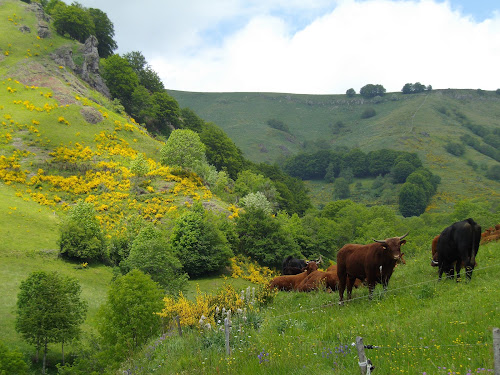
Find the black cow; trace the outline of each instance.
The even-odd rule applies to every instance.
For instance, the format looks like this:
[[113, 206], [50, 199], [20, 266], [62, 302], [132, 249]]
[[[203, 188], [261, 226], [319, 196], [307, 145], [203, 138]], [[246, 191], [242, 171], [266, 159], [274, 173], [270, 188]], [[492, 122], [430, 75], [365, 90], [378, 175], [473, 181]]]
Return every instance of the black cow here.
[[476, 264], [475, 260], [478, 250], [481, 237], [481, 227], [471, 218], [457, 222], [446, 228], [440, 234], [437, 244], [437, 248], [439, 271], [439, 278], [440, 280], [444, 271], [448, 278], [454, 278], [454, 267], [457, 274], [456, 280], [460, 281], [460, 270], [463, 264], [466, 270], [466, 276], [469, 281], [471, 279], [473, 270]]
[[[293, 258], [293, 256], [288, 256], [288, 257], [284, 259], [282, 266], [282, 274], [285, 275], [293, 275], [302, 273], [307, 266], [309, 262], [301, 259]], [[316, 264], [321, 264], [322, 262], [322, 256], [320, 255], [319, 259], [315, 260]]]
[[284, 259], [282, 266], [282, 274], [285, 275], [293, 275], [302, 273], [304, 269], [305, 269], [307, 265], [306, 261], [301, 259], [293, 258], [293, 256], [288, 256], [288, 257]]

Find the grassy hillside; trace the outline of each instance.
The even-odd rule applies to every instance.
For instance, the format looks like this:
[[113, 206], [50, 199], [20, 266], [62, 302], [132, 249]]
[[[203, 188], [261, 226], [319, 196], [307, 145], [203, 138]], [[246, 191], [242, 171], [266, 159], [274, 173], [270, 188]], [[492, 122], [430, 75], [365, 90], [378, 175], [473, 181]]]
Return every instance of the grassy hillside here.
[[[446, 210], [456, 201], [473, 197], [481, 197], [497, 203], [499, 199], [500, 183], [484, 178], [484, 169], [499, 162], [467, 146], [464, 156], [457, 157], [448, 153], [443, 147], [449, 142], [459, 142], [463, 134], [474, 135], [463, 123], [481, 125], [490, 130], [500, 128], [500, 95], [493, 92], [470, 90], [433, 90], [428, 93], [405, 95], [401, 93], [389, 93], [381, 101], [364, 99], [359, 96], [348, 98], [344, 95], [300, 95], [269, 93], [198, 93], [170, 91], [182, 107], [189, 107], [206, 120], [214, 122], [224, 129], [248, 158], [257, 162], [279, 162], [284, 157], [304, 151], [313, 151], [318, 147], [329, 147], [333, 149], [340, 147], [359, 148], [365, 152], [385, 148], [416, 152], [430, 170], [442, 178], [442, 182], [431, 206]], [[279, 119], [291, 129], [289, 133], [271, 128], [266, 124], [269, 119]], [[360, 118], [366, 108], [375, 108], [376, 116], [366, 119]], [[331, 189], [331, 185], [322, 183], [320, 189]]]
[[[92, 89], [67, 68], [56, 63], [51, 55], [62, 46], [78, 53], [80, 45], [55, 33], [51, 26], [52, 37], [43, 40], [37, 36], [37, 18], [30, 5], [20, 1], [2, 0], [0, 6], [0, 229], [2, 237], [0, 245], [0, 335], [2, 341], [27, 353], [32, 352], [32, 347], [25, 344], [14, 330], [15, 305], [20, 282], [35, 270], [56, 271], [76, 277], [81, 282], [83, 299], [89, 302], [89, 310], [83, 331], [90, 332], [96, 327], [95, 313], [104, 300], [112, 272], [111, 268], [91, 263], [87, 268], [58, 258], [59, 224], [73, 204], [81, 199], [93, 204], [108, 238], [121, 229], [122, 219], [135, 212], [152, 222], [172, 219], [195, 201], [201, 201], [215, 209], [222, 210], [228, 205], [215, 198], [194, 176], [173, 176], [168, 168], [159, 165], [159, 151], [163, 143], [150, 136], [145, 129], [123, 114], [118, 113], [110, 100]], [[139, 153], [144, 153], [151, 173], [145, 178], [139, 179], [130, 172], [131, 163]], [[54, 358], [60, 358], [60, 346], [55, 346], [50, 349]], [[26, 25], [31, 31], [20, 31]]]

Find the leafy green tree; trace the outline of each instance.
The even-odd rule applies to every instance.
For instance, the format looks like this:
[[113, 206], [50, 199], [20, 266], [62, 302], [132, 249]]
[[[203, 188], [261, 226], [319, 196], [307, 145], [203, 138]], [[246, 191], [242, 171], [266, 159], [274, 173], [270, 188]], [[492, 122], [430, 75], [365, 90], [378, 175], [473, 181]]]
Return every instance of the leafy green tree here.
[[191, 130], [187, 129], [178, 129], [173, 131], [160, 151], [160, 160], [162, 164], [170, 166], [190, 169], [194, 168], [197, 163], [206, 163], [205, 150], [205, 146], [201, 141], [199, 135]]
[[335, 177], [335, 166], [333, 163], [329, 163], [328, 168], [327, 166], [326, 172], [324, 178], [325, 181], [331, 183], [334, 181]]
[[290, 133], [290, 130], [287, 124], [286, 125], [283, 121], [276, 119], [269, 119], [267, 122], [268, 126], [275, 129], [280, 130], [287, 133]]
[[254, 209], [250, 208], [240, 215], [237, 221], [236, 228], [239, 237], [238, 248], [238, 253], [251, 257], [262, 265], [273, 267], [279, 267], [286, 256], [297, 253], [299, 250], [298, 246], [283, 228], [279, 220], [268, 215], [261, 209]]
[[129, 53], [124, 54], [123, 57], [128, 61], [130, 65], [137, 75], [139, 80], [140, 85], [144, 86], [150, 93], [161, 92], [165, 90], [164, 86], [159, 76], [150, 66], [140, 51], [134, 51]]
[[96, 217], [94, 208], [91, 204], [80, 200], [72, 209], [61, 225], [60, 230], [59, 246], [61, 255], [71, 258], [88, 261], [95, 260], [101, 260], [105, 253], [106, 245], [104, 235], [101, 229], [99, 221]]
[[391, 173], [393, 180], [394, 183], [404, 183], [409, 175], [413, 172], [414, 172], [416, 168], [409, 162], [404, 160], [403, 160], [394, 165], [395, 166], [391, 169]]
[[205, 123], [194, 111], [189, 108], [185, 107], [181, 111], [182, 128], [192, 130], [198, 133], [201, 133], [204, 125]]
[[180, 109], [176, 100], [165, 91], [159, 91], [152, 94], [151, 98], [152, 102], [152, 115], [154, 119], [154, 125], [157, 131], [165, 135], [169, 135], [172, 128], [178, 128], [180, 123]]
[[379, 149], [381, 150], [371, 151], [367, 154], [368, 168], [369, 174], [373, 176], [384, 175], [390, 172], [399, 153], [398, 151], [386, 149]]
[[67, 6], [66, 3], [60, 0], [50, 0], [44, 7], [45, 12], [48, 14], [53, 16], [55, 13], [61, 10], [61, 8], [65, 8]]
[[63, 7], [61, 6], [54, 8], [53, 18], [54, 20], [53, 24], [57, 32], [62, 35], [68, 34], [72, 38], [82, 43], [84, 43], [87, 38], [95, 33], [95, 25], [91, 16], [87, 11], [80, 6], [72, 5]]
[[102, 305], [98, 313], [98, 330], [107, 348], [120, 360], [125, 354], [130, 353], [139, 348], [151, 338], [159, 333], [161, 329], [161, 322], [159, 316], [154, 313], [160, 312], [163, 306], [163, 292], [157, 283], [153, 281], [149, 275], [145, 275], [142, 271], [135, 269], [125, 275], [117, 277], [112, 283], [108, 291], [106, 302]]
[[386, 90], [382, 85], [378, 84], [367, 84], [360, 89], [360, 95], [364, 97], [365, 98], [372, 98], [376, 96], [381, 96], [385, 95], [386, 91]]
[[398, 196], [399, 202], [399, 209], [401, 214], [405, 217], [418, 216], [425, 212], [425, 209], [427, 205], [427, 199], [425, 191], [419, 186], [412, 183], [406, 182], [401, 188]]
[[110, 239], [108, 249], [110, 259], [113, 265], [119, 266], [118, 265], [129, 256], [131, 245], [141, 230], [146, 224], [144, 218], [138, 214], [135, 214], [122, 219], [119, 226], [124, 229]]
[[356, 95], [356, 91], [352, 88], [351, 88], [346, 91], [346, 95], [349, 97], [354, 97]]
[[116, 54], [114, 54], [105, 59], [101, 60], [102, 68], [102, 75], [108, 87], [113, 98], [118, 98], [124, 106], [127, 113], [131, 113], [132, 105], [131, 98], [132, 100], [132, 94], [139, 83], [137, 75], [129, 64], [127, 60]]
[[143, 227], [131, 245], [130, 252], [128, 258], [119, 265], [123, 271], [127, 272], [131, 269], [138, 269], [145, 273], [150, 275], [152, 279], [162, 286], [166, 292], [177, 296], [179, 291], [185, 289], [188, 277], [182, 270], [182, 266], [179, 260], [173, 253], [169, 243], [164, 235], [151, 223]]
[[261, 174], [257, 174], [249, 170], [245, 170], [239, 173], [234, 185], [234, 192], [237, 197], [242, 197], [246, 196], [251, 193], [255, 193], [259, 192], [263, 194], [268, 202], [275, 208], [278, 204], [278, 193], [273, 183], [270, 178], [265, 177]]
[[246, 209], [259, 209], [263, 211], [269, 215], [273, 213], [273, 208], [271, 204], [267, 199], [265, 195], [259, 191], [255, 193], [250, 193], [244, 196], [240, 201], [240, 205]]
[[130, 102], [130, 115], [140, 123], [145, 123], [147, 128], [154, 131], [154, 121], [153, 104], [152, 97], [150, 93], [145, 87], [141, 85], [137, 85], [134, 89], [131, 95]]
[[207, 123], [203, 125], [200, 135], [200, 140], [205, 144], [207, 161], [219, 170], [224, 170], [228, 173], [230, 178], [235, 179], [243, 167], [243, 159], [242, 152], [220, 127], [212, 123]]
[[361, 150], [356, 148], [350, 151], [344, 155], [343, 160], [342, 169], [351, 168], [354, 176], [359, 177], [363, 177], [367, 176], [368, 172], [368, 168], [367, 155]]
[[15, 350], [9, 350], [6, 345], [2, 342], [0, 342], [0, 375], [28, 375], [28, 367], [27, 363], [23, 359], [23, 354]]
[[173, 251], [180, 261], [183, 266], [184, 271], [188, 273], [190, 277], [197, 277], [208, 274], [221, 271], [224, 266], [228, 265], [229, 259], [233, 254], [226, 237], [224, 233], [217, 225], [217, 221], [211, 212], [205, 211], [201, 203], [194, 204], [192, 209], [184, 214], [177, 220], [170, 238], [170, 242]]
[[30, 274], [27, 279], [21, 282], [20, 291], [18, 295], [15, 326], [16, 331], [21, 334], [26, 341], [36, 347], [38, 359], [39, 350], [43, 348], [43, 363], [42, 372], [45, 373], [47, 352], [49, 343], [62, 342], [63, 364], [64, 362], [64, 343], [77, 337], [80, 332], [80, 326], [85, 319], [88, 304], [80, 299], [81, 289], [77, 279], [60, 275], [56, 272], [48, 273], [41, 271], [37, 271]]
[[102, 58], [106, 58], [112, 55], [113, 51], [117, 49], [117, 44], [113, 38], [115, 34], [114, 30], [114, 26], [108, 17], [107, 14], [99, 9], [89, 8], [88, 12], [95, 26], [94, 33], [98, 41], [98, 45], [97, 47], [99, 56]]
[[349, 198], [351, 194], [350, 191], [349, 184], [345, 178], [341, 177], [340, 177], [335, 180], [333, 184], [334, 190], [334, 196], [338, 199], [344, 199]]

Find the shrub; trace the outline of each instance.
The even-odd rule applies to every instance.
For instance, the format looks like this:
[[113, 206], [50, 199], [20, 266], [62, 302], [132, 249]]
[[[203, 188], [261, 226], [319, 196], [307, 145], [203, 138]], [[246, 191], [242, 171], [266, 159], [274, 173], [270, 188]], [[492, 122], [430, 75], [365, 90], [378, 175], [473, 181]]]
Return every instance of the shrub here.
[[288, 125], [283, 122], [283, 121], [275, 119], [269, 119], [267, 122], [268, 126], [275, 129], [280, 130], [284, 132], [290, 133], [290, 131]]
[[377, 114], [376, 113], [375, 109], [370, 107], [370, 108], [365, 109], [362, 113], [361, 116], [362, 119], [365, 119], [373, 117]]
[[134, 240], [130, 249], [130, 253], [128, 257], [120, 266], [123, 270], [134, 269], [138, 269], [147, 274], [170, 294], [178, 294], [179, 290], [184, 290], [188, 278], [186, 274], [182, 272], [182, 266], [179, 260], [173, 253], [169, 244], [163, 234], [150, 223], [142, 229]]
[[80, 200], [73, 208], [61, 225], [60, 230], [59, 248], [62, 255], [71, 258], [88, 261], [97, 260], [102, 260], [106, 249], [105, 239], [98, 220], [95, 215], [95, 210], [91, 204]]
[[171, 236], [170, 241], [174, 254], [178, 257], [183, 266], [184, 270], [192, 277], [197, 277], [219, 271], [225, 266], [229, 264], [229, 258], [233, 255], [227, 239], [224, 233], [216, 224], [216, 220], [211, 212], [206, 212], [201, 204], [195, 204], [191, 210], [179, 218], [176, 223]]
[[500, 164], [496, 164], [489, 167], [486, 173], [486, 177], [492, 180], [499, 181], [500, 181]]
[[449, 153], [455, 156], [462, 156], [465, 152], [465, 147], [462, 143], [450, 142], [445, 145], [445, 150]]
[[349, 97], [354, 97], [356, 93], [356, 91], [352, 88], [351, 88], [346, 91], [346, 95]]

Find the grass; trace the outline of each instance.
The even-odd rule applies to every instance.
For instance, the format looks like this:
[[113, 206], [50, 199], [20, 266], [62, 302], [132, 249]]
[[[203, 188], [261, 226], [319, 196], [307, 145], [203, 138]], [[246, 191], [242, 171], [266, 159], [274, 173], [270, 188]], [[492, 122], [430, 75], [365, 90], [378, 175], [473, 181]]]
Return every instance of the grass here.
[[500, 280], [496, 275], [500, 266], [500, 243], [481, 246], [478, 258], [479, 265], [470, 283], [447, 280], [437, 281], [437, 271], [429, 265], [430, 257], [425, 253], [418, 254], [396, 269], [386, 294], [381, 293], [381, 287], [377, 286], [374, 301], [367, 300], [367, 288], [360, 288], [353, 293], [354, 300], [343, 306], [337, 306], [338, 295], [321, 291], [309, 293], [280, 292], [272, 304], [258, 312], [261, 320], [258, 329], [253, 328], [255, 320], [242, 323], [234, 316], [230, 340], [232, 351], [230, 358], [225, 355], [223, 332], [208, 332], [186, 331], [181, 339], [175, 335], [157, 339], [137, 357], [121, 369], [134, 368], [137, 374], [157, 373], [162, 374], [204, 374], [209, 373], [232, 374], [307, 374], [312, 373], [353, 374], [359, 372], [357, 352], [352, 345], [358, 335], [363, 337], [365, 345], [375, 345], [376, 349], [365, 351], [376, 367], [377, 374], [447, 374], [451, 372], [464, 374], [493, 368], [492, 329], [500, 320], [499, 294]]

